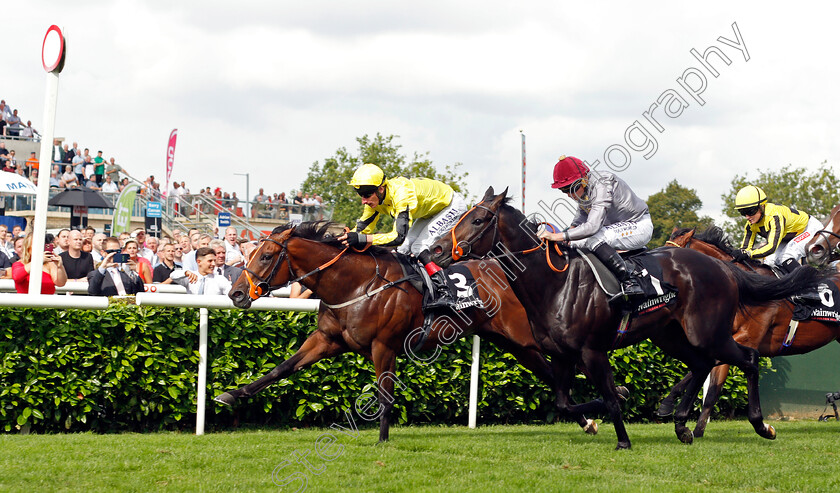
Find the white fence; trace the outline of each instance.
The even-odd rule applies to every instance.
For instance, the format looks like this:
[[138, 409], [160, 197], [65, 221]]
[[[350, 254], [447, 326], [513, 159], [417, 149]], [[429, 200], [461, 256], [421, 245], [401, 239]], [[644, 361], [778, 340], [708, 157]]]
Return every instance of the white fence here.
[[[137, 294], [135, 298], [136, 306], [149, 306], [199, 308], [199, 365], [197, 389], [196, 435], [203, 435], [205, 426], [206, 400], [207, 339], [209, 319], [209, 309], [236, 309], [228, 296], [218, 295], [185, 296], [186, 289], [178, 285], [153, 284], [145, 286], [149, 292]], [[0, 307], [12, 307], [101, 310], [109, 307], [109, 298], [100, 296], [71, 296], [20, 294], [0, 293]], [[250, 310], [265, 311], [294, 311], [317, 312], [321, 301], [314, 299], [294, 299], [278, 297], [289, 295], [289, 288], [273, 292], [273, 297], [260, 298], [252, 303]], [[473, 341], [468, 424], [469, 428], [476, 428], [480, 339], [475, 335]], [[87, 282], [69, 282], [62, 288], [66, 294], [87, 293]], [[0, 280], [0, 291], [9, 290], [14, 291], [14, 283], [10, 280]]]

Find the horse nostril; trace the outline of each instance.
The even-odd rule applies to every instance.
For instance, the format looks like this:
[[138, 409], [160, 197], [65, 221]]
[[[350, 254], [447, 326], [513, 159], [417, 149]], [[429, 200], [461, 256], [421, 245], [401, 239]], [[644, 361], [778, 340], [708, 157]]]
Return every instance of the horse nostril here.
[[433, 252], [437, 255], [438, 255], [442, 254], [443, 250], [442, 247], [438, 246], [434, 246], [436, 247], [433, 250]]

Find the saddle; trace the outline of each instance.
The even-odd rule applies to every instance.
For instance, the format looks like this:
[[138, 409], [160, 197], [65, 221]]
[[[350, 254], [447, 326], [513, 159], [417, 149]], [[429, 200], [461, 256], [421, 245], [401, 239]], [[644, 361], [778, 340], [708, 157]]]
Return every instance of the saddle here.
[[[661, 280], [663, 276], [662, 269], [657, 260], [648, 254], [648, 249], [639, 249], [624, 252], [620, 254], [625, 261], [633, 264], [640, 283], [645, 293], [645, 300], [631, 300], [628, 305], [625, 301], [624, 311], [636, 314], [648, 313], [664, 306], [676, 298], [677, 288]], [[612, 272], [590, 251], [586, 249], [578, 249], [578, 253], [591, 269], [598, 284], [608, 297], [613, 298], [621, 293], [620, 283]]]

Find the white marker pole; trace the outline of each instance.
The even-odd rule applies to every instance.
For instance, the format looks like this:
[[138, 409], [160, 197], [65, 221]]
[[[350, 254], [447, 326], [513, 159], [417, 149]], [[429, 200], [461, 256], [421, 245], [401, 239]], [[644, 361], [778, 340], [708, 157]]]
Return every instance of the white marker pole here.
[[207, 308], [200, 308], [199, 339], [199, 366], [197, 386], [197, 403], [196, 426], [196, 435], [204, 435], [205, 419], [206, 389], [207, 361], [207, 349], [208, 317], [209, 313]]
[[477, 416], [478, 385], [479, 381], [479, 372], [480, 338], [474, 334], [473, 338], [472, 357], [468, 412], [468, 427], [472, 429], [476, 428]]
[[49, 182], [52, 165], [52, 152], [57, 103], [59, 74], [63, 68], [66, 55], [66, 49], [65, 40], [59, 28], [54, 25], [47, 30], [42, 47], [42, 62], [47, 74], [44, 114], [42, 126], [42, 136], [39, 160], [39, 173], [36, 198], [36, 212], [33, 220], [34, 224], [29, 228], [33, 233], [29, 293], [34, 294], [40, 294], [41, 290], [48, 201], [49, 197]]

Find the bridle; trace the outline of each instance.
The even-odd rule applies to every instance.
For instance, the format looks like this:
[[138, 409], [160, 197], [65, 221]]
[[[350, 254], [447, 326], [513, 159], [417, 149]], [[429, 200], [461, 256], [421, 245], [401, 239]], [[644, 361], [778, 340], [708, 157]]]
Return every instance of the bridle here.
[[[819, 263], [821, 266], [823, 262], [829, 261], [833, 258], [840, 256], [840, 235], [829, 230], [820, 230], [815, 233], [814, 237], [825, 241], [827, 247], [825, 250], [825, 254], [819, 256]], [[834, 237], [839, 241], [832, 247], [829, 237]], [[810, 250], [818, 244], [814, 243], [807, 253], [810, 257], [811, 253]], [[827, 260], [823, 260], [827, 257]]]
[[[273, 265], [269, 275], [265, 277], [261, 277], [246, 265], [244, 269], [250, 287], [248, 294], [252, 300], [269, 295], [272, 291], [300, 281], [320, 272], [325, 269], [334, 264], [351, 247], [346, 247], [339, 252], [335, 257], [309, 272], [294, 279], [294, 273], [288, 253], [286, 242], [280, 242], [269, 237], [260, 240], [260, 242], [269, 241], [274, 243], [279, 246], [281, 250], [277, 256], [277, 260]], [[281, 285], [273, 286], [270, 283], [277, 273], [285, 256], [288, 268], [290, 280]], [[363, 250], [353, 249], [356, 251], [361, 252], [367, 249], [366, 246]], [[257, 282], [253, 282], [255, 278]]]
[[[498, 234], [498, 213], [486, 206], [482, 205], [484, 200], [466, 212], [451, 229], [451, 235], [452, 245], [451, 256], [453, 261], [457, 261], [462, 258], [473, 259], [483, 259], [489, 255], [479, 256], [472, 253], [472, 247], [477, 242], [485, 235], [489, 228], [493, 227], [493, 237], [491, 245], [495, 245]], [[462, 220], [468, 216], [475, 209], [483, 209], [493, 216], [482, 229], [469, 239], [458, 242], [456, 236], [455, 231]], [[506, 257], [514, 253], [527, 254], [535, 251], [539, 249], [545, 249], [547, 263], [552, 270], [559, 273], [564, 272], [568, 269], [570, 262], [568, 258], [565, 266], [561, 269], [557, 269], [550, 260], [550, 248], [546, 248], [549, 242], [543, 238], [536, 247], [518, 252], [506, 253], [499, 256], [493, 256], [493, 258]], [[554, 243], [554, 249], [562, 258], [564, 255], [557, 243]]]
[[[475, 259], [481, 258], [472, 254], [472, 248], [475, 243], [481, 240], [491, 226], [494, 232], [493, 239], [491, 244], [495, 244], [496, 239], [499, 229], [495, 227], [498, 221], [498, 217], [497, 212], [483, 205], [483, 201], [474, 206], [462, 216], [451, 230], [452, 244], [451, 256], [453, 261], [457, 261], [462, 258]], [[480, 231], [472, 238], [458, 242], [455, 235], [455, 230], [463, 219], [466, 218], [474, 209], [482, 209], [490, 213], [492, 217]]]

